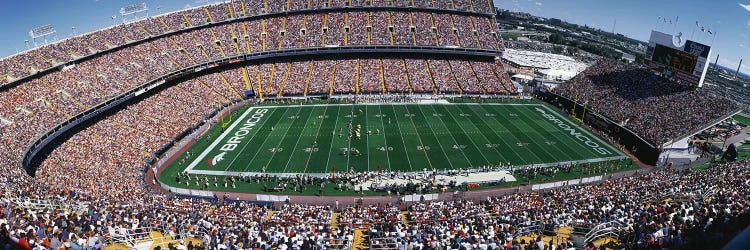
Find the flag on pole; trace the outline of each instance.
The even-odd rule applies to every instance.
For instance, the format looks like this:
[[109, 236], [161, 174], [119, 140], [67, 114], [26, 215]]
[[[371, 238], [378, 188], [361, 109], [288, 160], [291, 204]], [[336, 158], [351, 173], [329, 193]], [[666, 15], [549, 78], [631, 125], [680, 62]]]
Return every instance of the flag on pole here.
[[700, 27], [700, 25], [698, 21], [696, 21], [696, 27]]

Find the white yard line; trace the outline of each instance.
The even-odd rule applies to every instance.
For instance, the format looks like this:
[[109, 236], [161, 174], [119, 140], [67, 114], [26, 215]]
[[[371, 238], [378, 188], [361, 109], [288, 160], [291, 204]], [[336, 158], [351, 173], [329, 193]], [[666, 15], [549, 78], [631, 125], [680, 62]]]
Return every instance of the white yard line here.
[[[466, 131], [463, 127], [458, 124], [458, 119], [457, 119], [453, 116], [452, 112], [448, 111], [449, 114], [451, 118], [455, 121], [456, 121], [457, 126], [461, 128], [465, 135], [477, 150], [484, 159], [487, 164], [493, 164], [484, 154], [481, 149], [477, 145], [477, 144], [471, 136]], [[445, 122], [441, 120], [441, 121], [446, 127]], [[433, 109], [436, 113], [438, 111], [433, 108]]]
[[[306, 119], [305, 125], [302, 130], [298, 136], [298, 139], [294, 146], [287, 162], [285, 165], [283, 173], [284, 171], [285, 173], [287, 169], [289, 164], [294, 156], [294, 152], [296, 151], [300, 141], [303, 136], [302, 133], [305, 129], [311, 118], [315, 119], [313, 116], [316, 106], [315, 108], [314, 106], [312, 111], [310, 111], [310, 115], [307, 120]], [[318, 127], [314, 140], [316, 140], [317, 136], [317, 131], [319, 131], [320, 127], [322, 124], [322, 118], [320, 124]], [[325, 114], [326, 109], [327, 111], [328, 106], [326, 106], [324, 111], [322, 115], [324, 118]], [[312, 146], [311, 148], [311, 153], [312, 151]]]
[[[367, 168], [369, 172], [370, 170], [370, 151], [369, 136], [366, 136], [366, 142], [367, 148], [366, 146], [367, 154]], [[368, 109], [366, 105], [365, 108], [364, 117], [365, 127], [366, 129], [369, 128], [369, 120], [367, 115]]]
[[[426, 117], [421, 109], [419, 109], [420, 114], [424, 117], [425, 117], [425, 123], [427, 123], [431, 133], [435, 139], [435, 140], [440, 148], [442, 153], [443, 153], [446, 158], [446, 160], [452, 169], [454, 169], [453, 163], [451, 162], [450, 158], [447, 154], [445, 149], [439, 139], [436, 132], [433, 130], [431, 126], [429, 126], [430, 121], [427, 121]], [[413, 111], [409, 110], [410, 113]], [[417, 130], [416, 127], [415, 125], [415, 130]]]
[[[511, 131], [504, 125], [503, 125], [501, 121], [496, 116], [491, 118], [492, 119], [496, 121], [500, 127], [507, 131]], [[518, 159], [520, 159], [526, 163], [528, 163], [528, 161], [526, 161], [526, 158], [522, 156], [513, 150], [512, 145], [513, 144], [509, 144], [510, 149], [516, 153], [520, 158]], [[540, 162], [544, 160], [536, 154], [535, 154], [533, 150], [528, 150], [531, 154], [535, 156]], [[514, 139], [519, 142], [521, 142], [521, 141], [518, 137], [517, 138], [515, 133], [509, 132], [510, 136]], [[492, 113], [486, 109], [482, 106], [477, 106], [482, 109], [486, 113]], [[499, 134], [498, 137], [502, 138]], [[529, 142], [524, 142], [527, 143], [531, 143]]]
[[[318, 136], [319, 138], [320, 129], [322, 128], [323, 120], [327, 114], [327, 110], [329, 106], [326, 106], [326, 108], [323, 113], [324, 118], [322, 119], [321, 120], [320, 125], [319, 125], [315, 135], [314, 140], [316, 143]], [[318, 146], [316, 144], [315, 147], [311, 147], [310, 153], [304, 167], [304, 173], [307, 173], [307, 169], [312, 155], [315, 151], [314, 152], [314, 148]], [[336, 118], [335, 117], [336, 121], [338, 120], [337, 116]], [[338, 114], [338, 109], [337, 112]], [[334, 129], [335, 131], [335, 126]], [[291, 161], [291, 156], [290, 159]]]
[[428, 154], [427, 153], [427, 149], [424, 148], [425, 146], [422, 140], [421, 141], [421, 136], [418, 130], [417, 129], [413, 119], [413, 115], [414, 115], [407, 107], [407, 110], [411, 116], [409, 116], [409, 120], [410, 120], [420, 144], [420, 145], [422, 148], [423, 153], [425, 154], [425, 158], [427, 159], [430, 169], [434, 169]]
[[[484, 138], [486, 142], [490, 144], [495, 144], [487, 137], [482, 129], [477, 126], [474, 122], [470, 122], [471, 125], [479, 131], [479, 134]], [[479, 116], [478, 118], [483, 124], [487, 125], [489, 130], [491, 130], [490, 126], [485, 123], [485, 122], [479, 114], [469, 107], [466, 108], [473, 114], [468, 114], [471, 115], [475, 115]], [[503, 163], [507, 162], [507, 160], [503, 155], [503, 153], [494, 146], [489, 147], [492, 148], [502, 159]], [[461, 110], [462, 112], [465, 110]]]
[[217, 138], [210, 144], [208, 148], [207, 148], [191, 162], [185, 170], [187, 172], [191, 172], [196, 167], [198, 163], [202, 162], [205, 157], [220, 143], [221, 143], [226, 136], [230, 134], [237, 125], [242, 123], [247, 115], [251, 113], [255, 109], [260, 107], [251, 107], [242, 114], [235, 122], [230, 125], [230, 127], [226, 130]]
[[[410, 169], [413, 171], [413, 164], [412, 164], [409, 156], [409, 152], [406, 149], [406, 145], [404, 137], [403, 139], [403, 134], [401, 130], [401, 125], [400, 127], [399, 119], [395, 119], [395, 116], [394, 118], [396, 121], [396, 127], [398, 128], [400, 137], [401, 137], [403, 146], [404, 146], [403, 151], [404, 149], [405, 154], [407, 157], [407, 161], [409, 164]], [[394, 117], [396, 113], [394, 108], [393, 111]], [[389, 171], [391, 171], [390, 166], [389, 167]], [[382, 122], [382, 117], [381, 119], [381, 124]], [[396, 150], [395, 147], [394, 150]], [[382, 110], [381, 113], [382, 115]], [[390, 163], [390, 158], [389, 161]]]
[[[245, 143], [242, 148], [237, 152], [239, 152], [232, 160], [227, 166], [225, 169], [225, 171], [230, 168], [237, 159], [240, 158], [239, 156], [243, 155], [244, 149], [247, 147], [258, 132], [257, 131], [252, 135], [253, 136], [246, 141], [249, 143]], [[276, 112], [276, 109], [269, 109], [272, 110], [270, 114], [268, 114], [269, 117], [274, 113]], [[266, 119], [263, 124], [264, 125], [267, 121], [268, 123], [267, 119]], [[253, 158], [247, 163], [252, 162]], [[259, 128], [258, 129], [263, 126], [261, 125], [257, 127]], [[245, 170], [247, 167], [246, 165]]]
[[623, 153], [623, 152], [618, 149], [614, 148], [610, 143], [604, 141], [597, 135], [592, 134], [588, 129], [583, 128], [578, 125], [579, 124], [574, 123], [565, 117], [561, 116], [557, 111], [552, 110], [545, 106], [541, 106], [550, 113], [551, 113], [555, 116], [559, 117], [562, 120], [571, 125], [572, 125], [598, 142], [622, 157], [626, 157]]
[[[328, 168], [329, 168], [330, 164], [331, 154], [334, 149], [333, 146], [335, 138], [336, 138], [335, 135], [334, 136], [331, 137], [331, 138], [328, 156], [326, 161], [327, 161], [325, 166], [327, 172], [330, 172]], [[340, 117], [340, 113], [341, 109], [339, 109], [337, 110], [336, 121], [333, 130], [334, 130], [334, 134], [335, 134], [335, 131], [338, 126], [338, 121]], [[309, 159], [308, 162], [309, 164]]]
[[[268, 163], [265, 164], [266, 172], [265, 170], [266, 173], [268, 169], [267, 169], [274, 158], [276, 153], [277, 153], [280, 146], [283, 141], [288, 134], [289, 130], [293, 127], [294, 123], [294, 121], [293, 121], [285, 131], [275, 148], [276, 150], [273, 151], [271, 156], [269, 159]], [[302, 107], [298, 107], [297, 112], [294, 117], [299, 116], [299, 114], [302, 109]], [[306, 125], [311, 115], [305, 120], [305, 122], [303, 126], [303, 131], [304, 129], [304, 125]], [[301, 139], [301, 134], [298, 138], [298, 141], [300, 137]], [[262, 151], [263, 150], [258, 150], [258, 152]], [[296, 117], [294, 120], [297, 120]]]
[[[555, 132], [561, 132], [559, 128], [554, 126], [554, 124], [551, 124], [542, 117], [540, 118], [551, 126], [557, 130], [554, 132], [547, 132], [558, 142], [566, 147], [573, 145], [579, 146], [584, 148], [585, 152], [590, 153], [588, 154], [596, 155], [596, 152], [592, 151], [590, 148], [585, 145], [574, 139], [568, 138], [565, 136], [561, 136], [560, 134]], [[535, 119], [539, 119], [539, 117], [533, 117], [527, 114], [529, 112], [521, 112], [519, 115], [534, 121]], [[550, 147], [555, 151], [567, 156], [572, 155], [555, 146]], [[543, 129], [539, 130], [534, 130], [543, 137], [546, 137], [541, 133], [545, 131], [542, 124], [536, 124]], [[588, 158], [584, 155], [578, 154], [574, 149], [570, 151], [584, 158]], [[548, 153], [551, 151], [546, 149], [548, 147], [543, 147], [543, 150]], [[568, 143], [569, 139], [570, 140], [576, 141], [572, 144]]]
[[[391, 171], [391, 161], [389, 157], [389, 153], [388, 148], [389, 146], [387, 142], [386, 130], [384, 124], [382, 117], [380, 119], [381, 121], [381, 125], [383, 129], [383, 134], [385, 151], [387, 158], [388, 166], [388, 170]], [[379, 115], [380, 114], [382, 114], [382, 111], [381, 106], [378, 106]], [[407, 153], [407, 157], [408, 159], [408, 155]]]
[[[259, 149], [258, 151], [257, 149], [250, 161], [249, 161], [244, 164], [248, 164], [243, 169], [243, 171], [247, 170], [250, 166], [250, 164], [254, 161], [258, 154], [261, 150]], [[268, 140], [268, 139], [272, 137], [271, 133], [270, 133], [263, 139], [263, 143], [260, 145], [265, 145]], [[289, 110], [290, 109], [285, 109], [283, 114], [282, 115], [282, 120], [286, 114]], [[250, 144], [248, 141], [245, 145], [246, 146]], [[245, 151], [241, 151], [240, 154], [243, 154], [244, 152]], [[245, 148], [244, 146], [243, 149]]]
[[[512, 144], [508, 144], [503, 138], [505, 137], [500, 134], [498, 134], [493, 128], [492, 130], [492, 126], [490, 123], [487, 119], [491, 119], [495, 120], [492, 118], [486, 118], [487, 116], [482, 117], [475, 107], [468, 107], [469, 109], [470, 110], [478, 115], [480, 115], [480, 118], [481, 122], [485, 124], [496, 137], [500, 139], [501, 140], [497, 143], [502, 143], [502, 144], [507, 146], [510, 152], [517, 156], [519, 160], [520, 159], [525, 163], [523, 164], [529, 163], [523, 159], [525, 158], [523, 157], [519, 154], [512, 148]], [[497, 116], [497, 114], [495, 113], [489, 112], [488, 110], [482, 109], [482, 112], [484, 112], [484, 114], [489, 114]], [[502, 157], [504, 159], [508, 162], [506, 158]], [[507, 132], [507, 128], [503, 127], [504, 128]], [[500, 153], [499, 149], [498, 152]]]
[[[464, 149], [460, 148], [460, 145], [455, 138], [452, 133], [449, 133], [451, 138], [455, 144], [454, 145], [458, 147], [457, 150], [459, 150], [466, 160], [468, 164], [470, 167], [474, 167], [473, 163], [469, 158], [464, 152]], [[442, 120], [442, 119], [438, 117], [437, 119], [442, 123], [446, 130], [450, 131]], [[430, 122], [427, 122], [433, 133], [435, 135], [435, 131]], [[421, 108], [421, 106], [417, 107], [424, 116], [424, 112]], [[437, 112], [433, 107], [433, 112]]]

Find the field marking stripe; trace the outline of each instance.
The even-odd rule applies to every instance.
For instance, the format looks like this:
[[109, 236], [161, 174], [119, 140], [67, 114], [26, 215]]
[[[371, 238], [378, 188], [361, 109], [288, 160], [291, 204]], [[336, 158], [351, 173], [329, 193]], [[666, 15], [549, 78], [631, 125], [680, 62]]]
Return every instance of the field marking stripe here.
[[[397, 120], [399, 131], [401, 135], [401, 139], [404, 143], [404, 150], [407, 154], [412, 155], [414, 160], [414, 164], [411, 164], [412, 171], [416, 165], [419, 161], [419, 153], [414, 152], [410, 151], [409, 147], [414, 145], [406, 144], [406, 139], [403, 135], [407, 135], [409, 128], [413, 128], [415, 126], [410, 121], [406, 121], [405, 118], [399, 118], [398, 114], [401, 113], [396, 110], [396, 106], [390, 106], [393, 114], [393, 118]], [[430, 160], [425, 151], [425, 158], [423, 162], [422, 160], [422, 165], [429, 165], [432, 169], [432, 164]], [[421, 145], [422, 140], [419, 136], [419, 132], [414, 128], [414, 134]], [[414, 136], [408, 138], [410, 143], [414, 143]], [[402, 123], [407, 123], [413, 126], [401, 126]], [[408, 111], [407, 106], [403, 106]], [[423, 169], [427, 166], [422, 166]], [[416, 168], [419, 170], [419, 167]]]
[[[420, 108], [419, 111], [423, 118], [425, 125], [426, 123], [429, 129], [430, 129], [430, 133], [437, 143], [440, 148], [440, 150], [446, 158], [445, 158], [449, 165], [451, 169], [454, 169], [453, 163], [451, 162], [450, 158], [447, 154], [445, 149], [443, 146], [434, 130], [429, 126], [429, 122], [426, 117], [424, 113]], [[412, 111], [408, 109], [407, 105], [407, 109], [410, 113], [414, 113]], [[418, 131], [417, 133], [419, 133], [418, 129], [416, 129], [416, 125], [414, 129]]]
[[[331, 153], [334, 148], [333, 145], [334, 145], [335, 135], [333, 136], [331, 138], [330, 145], [327, 159], [326, 160], [326, 164], [325, 169], [326, 167], [326, 172], [329, 172], [330, 162], [331, 157]], [[340, 107], [337, 111], [336, 120], [333, 130], [334, 130], [334, 135], [335, 133], [335, 131], [338, 126], [338, 122], [341, 116], [340, 115], [341, 108]]]
[[[255, 151], [252, 158], [248, 161], [242, 171], [246, 171], [251, 165], [250, 165], [256, 158], [261, 149], [259, 147], [259, 149]], [[289, 108], [285, 108], [284, 112], [282, 115], [281, 119], [277, 120], [274, 126], [278, 125], [278, 122], [281, 121], [290, 109]], [[271, 133], [270, 133], [264, 138], [263, 137], [263, 142], [264, 143], [260, 144], [262, 148], [265, 144], [271, 136], [272, 137]], [[245, 154], [244, 150], [239, 154]], [[246, 146], [250, 144], [250, 143], [249, 142], [244, 145]]]
[[206, 155], [214, 149], [217, 145], [223, 141], [223, 139], [233, 131], [235, 127], [243, 121], [247, 115], [251, 113], [252, 110], [257, 109], [261, 109], [257, 107], [251, 107], [242, 114], [235, 122], [231, 124], [229, 128], [217, 138], [193, 161], [184, 171], [191, 172], [196, 165], [200, 162], [202, 162]]
[[[474, 165], [473, 163], [466, 154], [463, 149], [460, 148], [459, 144], [453, 135], [453, 133], [449, 133], [450, 136], [453, 141], [458, 148], [458, 149], [467, 161], [469, 165], [469, 166], [474, 167]], [[443, 126], [447, 131], [451, 131], [450, 130], [445, 123], [442, 118], [437, 118]], [[430, 106], [431, 109], [436, 113], [438, 112], [434, 107]], [[419, 106], [420, 111], [421, 110], [421, 106]], [[432, 130], [432, 126], [430, 124], [430, 126]], [[434, 134], [434, 129], [433, 132]]]
[[[265, 166], [266, 166], [266, 171], [263, 172], [267, 172], [267, 168], [271, 163], [275, 156], [278, 151], [278, 149], [282, 144], [284, 140], [288, 134], [290, 129], [292, 128], [294, 124], [297, 119], [295, 118], [289, 125], [283, 134], [281, 139], [279, 141], [276, 146], [276, 150], [273, 151], [271, 156]], [[297, 112], [295, 113], [295, 117], [300, 115], [299, 114], [302, 109], [301, 107], [297, 107]], [[305, 125], [309, 119], [311, 115], [311, 112], [305, 121]], [[259, 153], [262, 150], [258, 150]], [[304, 130], [304, 126], [303, 124], [303, 128]]]
[[[492, 118], [484, 118], [488, 116], [482, 117], [479, 112], [474, 107], [469, 106], [469, 110], [470, 110], [480, 116], [480, 120], [487, 126], [491, 133], [495, 135], [499, 140], [503, 144], [507, 146], [508, 150], [518, 157], [517, 159], [525, 164], [528, 164], [528, 161], [516, 151], [512, 148], [513, 144], [508, 144], [502, 135], [498, 134], [498, 132], [491, 128], [493, 127], [490, 120], [489, 122], [487, 119], [494, 119]], [[491, 112], [487, 110], [483, 109], [484, 114], [491, 114], [497, 116], [497, 112]], [[509, 133], [507, 134], [513, 134], [508, 130], [501, 124], [497, 124], [502, 127]], [[496, 123], [500, 123], [499, 121], [495, 120]]]
[[[505, 123], [504, 123], [500, 120], [499, 120], [497, 116], [488, 119], [492, 119], [496, 121], [498, 125], [502, 127], [504, 129], [509, 132], [508, 134], [514, 139], [519, 142], [521, 142], [521, 141], [516, 135], [517, 133], [512, 132]], [[525, 150], [527, 151], [541, 162], [545, 160], [542, 158], [533, 151], [535, 150]], [[512, 146], [509, 148], [517, 154], [517, 155], [521, 156], [522, 161], [527, 162], [524, 157], [523, 157], [514, 150]], [[490, 112], [489, 111], [481, 105], [476, 106], [480, 108], [486, 113]], [[508, 124], [512, 124], [508, 118], [507, 120]], [[496, 112], [497, 110], [492, 109]]]
[[[487, 158], [474, 140], [458, 121], [453, 115], [451, 111], [444, 107], [443, 106], [443, 110], [448, 113], [451, 118], [455, 123], [463, 132], [465, 137], [472, 143], [474, 147], [484, 159], [487, 164], [494, 164]], [[437, 113], [437, 110], [433, 108], [433, 111], [434, 109]], [[446, 127], [447, 129], [447, 124]]]
[[[528, 111], [524, 109], [518, 109], [518, 116], [518, 120], [524, 123], [524, 126], [531, 127], [533, 131], [525, 133], [524, 134], [535, 142], [533, 143], [542, 151], [553, 158], [557, 158], [558, 155], [548, 150], [550, 147], [546, 147], [540, 144], [541, 140], [550, 139], [554, 138], [549, 138], [543, 134], [538, 131], [541, 129], [537, 129], [533, 126], [539, 126], [534, 119], [525, 115], [528, 112], [534, 112], [535, 110]], [[569, 144], [564, 142], [565, 140], [569, 140], [572, 138], [565, 138], [562, 140], [558, 137], [551, 133], [550, 132], [551, 137], [555, 138], [558, 143], [564, 143], [569, 146]], [[558, 152], [563, 154], [559, 156], [564, 156], [567, 154], [556, 147], [551, 147], [553, 149]], [[539, 140], [533, 140], [532, 135], [533, 133], [536, 136], [540, 137]], [[500, 107], [505, 111], [509, 112], [512, 111], [505, 107]], [[549, 123], [548, 121], [541, 119], [542, 122]], [[562, 132], [560, 129], [558, 132]], [[572, 151], [575, 152], [575, 150]]]
[[396, 121], [396, 126], [398, 129], [399, 135], [401, 139], [403, 147], [403, 150], [406, 156], [407, 156], [407, 160], [409, 164], [410, 171], [414, 171], [414, 164], [412, 164], [411, 157], [409, 157], [409, 152], [407, 149], [407, 145], [405, 141], [401, 127], [401, 124], [400, 119], [396, 118], [396, 113], [397, 113], [393, 105], [389, 105], [392, 111], [393, 116]]
[[[208, 170], [196, 170], [190, 173], [193, 174], [206, 175], [229, 176], [234, 176], [263, 175], [285, 177], [295, 177], [301, 173], [273, 173], [251, 172], [236, 172], [230, 171]], [[581, 160], [569, 161], [561, 161], [555, 162], [534, 164], [534, 166], [542, 167], [553, 166], [557, 166], [563, 164], [570, 164], [593, 163], [616, 160], [627, 159], [627, 157], [605, 157], [603, 158], [597, 158]], [[306, 175], [312, 176], [319, 177], [325, 177], [330, 175], [329, 171], [328, 173], [311, 173]], [[527, 164], [525, 165], [511, 165], [516, 169], [520, 169], [527, 166], [532, 166]], [[413, 173], [423, 173], [421, 170], [416, 172], [401, 172], [406, 174]]]
[[[367, 160], [367, 166], [368, 172], [371, 171], [370, 164], [370, 149], [369, 136], [367, 136], [366, 139]], [[365, 128], [367, 129], [370, 127], [369, 120], [367, 114], [368, 108], [369, 107], [365, 106], [364, 117]]]
[[559, 113], [555, 111], [550, 109], [549, 107], [542, 105], [542, 107], [554, 115], [560, 118], [567, 123], [572, 125], [577, 128], [584, 133], [585, 133], [591, 137], [615, 152], [617, 154], [624, 157], [626, 156], [621, 150], [617, 149], [609, 143], [604, 141], [604, 140], [597, 135], [592, 134], [590, 131], [581, 127], [577, 124], [572, 122], [571, 120], [567, 119], [559, 114]]
[[[247, 139], [246, 144], [245, 142], [242, 148], [241, 148], [232, 160], [227, 166], [225, 169], [225, 171], [229, 169], [239, 157], [243, 155], [245, 148], [249, 145], [252, 140], [260, 131], [255, 130], [257, 131], [250, 137], [252, 138]], [[267, 115], [269, 119], [271, 117], [273, 113], [275, 113], [277, 109], [268, 109], [273, 111]], [[262, 126], [266, 124], [264, 123], [270, 122], [266, 118], [263, 123], [263, 125], [258, 125], [258, 130], [262, 128]]]
[[540, 118], [545, 124], [550, 126], [556, 130], [556, 132], [551, 132], [545, 131], [544, 127], [540, 124], [535, 123], [534, 120], [539, 117], [532, 117], [529, 113], [538, 115], [535, 109], [530, 112], [522, 112], [520, 116], [530, 119], [532, 126], [541, 128], [535, 131], [543, 137], [551, 137], [555, 138], [557, 142], [564, 145], [567, 147], [575, 146], [584, 148], [585, 152], [587, 152], [583, 154], [579, 154], [578, 150], [571, 150], [568, 152], [564, 151], [558, 146], [549, 147], [564, 155], [567, 154], [571, 154], [576, 156], [576, 158], [584, 158], [588, 159], [587, 155], [592, 154], [590, 155], [598, 156], [596, 152], [586, 145], [581, 143], [574, 138], [570, 138], [564, 131], [560, 131], [560, 127], [555, 127], [552, 123], [542, 117]]
[[[283, 172], [286, 172], [287, 168], [288, 168], [289, 164], [294, 156], [294, 152], [296, 152], [297, 148], [305, 130], [311, 118], [314, 119], [313, 115], [317, 107], [313, 107], [311, 111], [310, 110], [309, 115], [302, 129], [298, 135], [297, 134], [298, 139], [294, 146], [293, 145], [292, 151], [290, 154], [289, 158], [285, 164]], [[320, 124], [313, 139], [313, 140], [317, 140], [317, 134], [319, 130], [322, 125], [322, 119], [320, 123]], [[323, 112], [322, 117], [325, 117], [325, 111], [327, 110], [328, 106], [326, 106]], [[303, 107], [299, 107], [300, 111]], [[282, 140], [279, 145], [283, 142], [283, 138]], [[312, 153], [312, 149], [311, 147], [311, 151]]]
[[[477, 126], [477, 122], [475, 122], [476, 120], [470, 118], [470, 124], [475, 128], [476, 128], [479, 133], [484, 139], [487, 143], [492, 144], [494, 143], [486, 136], [486, 135], [482, 130], [482, 129]], [[497, 148], [498, 147], [491, 147], [497, 154], [502, 160], [507, 162], [507, 160], [503, 155]], [[472, 113], [472, 117], [479, 114], [476, 114], [470, 107], [469, 109], [468, 107], [468, 112]], [[462, 113], [466, 113], [467, 109], [465, 109], [462, 107], [458, 107], [458, 108]], [[481, 121], [481, 117], [477, 118]], [[495, 163], [489, 163], [492, 164], [497, 164]], [[500, 163], [504, 163], [506, 162], [502, 162]], [[483, 120], [482, 123], [484, 123]]]
[[[431, 134], [433, 134], [441, 149], [441, 150], [446, 157], [446, 159], [449, 163], [450, 166], [451, 164], [451, 168], [455, 168], [453, 162], [452, 164], [450, 158], [447, 153], [447, 151], [440, 141], [440, 139], [437, 135], [439, 134], [435, 132], [435, 131], [431, 125], [431, 122], [430, 122], [425, 114], [424, 110], [421, 109], [421, 106], [417, 106], [417, 108], [424, 119], [425, 122], [430, 130]], [[471, 161], [470, 163], [468, 160], [467, 158], [467, 162], [470, 166], [471, 165]], [[466, 157], [465, 154], [464, 157]]]
[[[381, 117], [377, 119], [380, 119], [382, 127], [383, 127], [384, 133], [383, 132], [384, 144], [385, 150], [388, 161], [388, 168], [389, 172], [392, 171], [391, 168], [391, 162], [388, 149], [389, 145], [387, 142], [386, 130], [385, 127], [382, 116], [382, 105], [381, 107], [379, 104], [378, 109], [378, 113], [379, 115], [380, 113]], [[409, 161], [408, 156], [408, 152], [407, 155], [407, 162]], [[398, 123], [396, 125], [398, 128]], [[411, 165], [410, 163], [410, 167], [411, 169]], [[399, 130], [400, 132], [400, 127]]]
[[[307, 171], [312, 155], [314, 152], [314, 148], [311, 147], [311, 149], [304, 167], [304, 173], [307, 173]], [[320, 129], [322, 128], [323, 122], [322, 120], [319, 125], [314, 138], [314, 142], [317, 142], [317, 140], [320, 134]], [[327, 111], [329, 106], [326, 106], [326, 108], [323, 113], [324, 118], [326, 115], [327, 117]], [[335, 117], [336, 121], [338, 120], [338, 117]], [[318, 144], [314, 145], [317, 146], [317, 145]], [[335, 126], [334, 129], [335, 131]], [[291, 161], [291, 156], [290, 159]]]
[[[434, 169], [434, 168], [428, 155], [427, 150], [424, 149], [425, 144], [424, 143], [421, 138], [421, 136], [417, 128], [416, 129], [416, 124], [415, 124], [412, 116], [409, 116], [409, 120], [411, 121], [412, 126], [414, 129], [420, 144], [420, 146], [422, 146], [423, 147], [421, 151], [425, 154], [425, 158], [427, 159], [428, 164], [430, 167], [430, 169]], [[413, 115], [410, 110], [409, 111], [407, 107], [405, 107], [408, 113]]]
[[352, 133], [353, 128], [354, 130], [354, 123], [353, 125], [354, 117], [354, 106], [351, 106], [349, 123], [348, 130], [349, 128], [349, 135], [347, 141], [347, 147], [346, 154], [347, 158], [346, 167], [348, 171], [350, 168], [349, 163], [350, 165], [351, 152], [350, 154], [351, 146], [351, 142], [353, 138]]

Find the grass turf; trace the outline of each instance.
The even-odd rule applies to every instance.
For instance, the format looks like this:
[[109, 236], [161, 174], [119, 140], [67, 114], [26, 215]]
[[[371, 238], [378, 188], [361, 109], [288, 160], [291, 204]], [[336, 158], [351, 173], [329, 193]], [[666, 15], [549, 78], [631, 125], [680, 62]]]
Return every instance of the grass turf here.
[[750, 117], [748, 117], [741, 115], [736, 115], [732, 118], [735, 120], [743, 124], [748, 125], [750, 126]]
[[[540, 104], [525, 102], [494, 104], [400, 105], [296, 105], [243, 108], [234, 117], [234, 125], [221, 137], [220, 127], [212, 130], [191, 148], [192, 157], [180, 156], [160, 178], [164, 183], [173, 184], [176, 171], [184, 171], [190, 164], [191, 173], [200, 172], [219, 175], [252, 172], [329, 174], [334, 166], [338, 173], [351, 168], [356, 171], [375, 171], [379, 169], [406, 172], [420, 171], [424, 169], [454, 169], [509, 162], [514, 165], [564, 162], [622, 156], [621, 152], [601, 141], [594, 135], [575, 125], [570, 120]], [[243, 137], [235, 141], [234, 149], [223, 154], [220, 161], [214, 161], [221, 152], [220, 148], [228, 143], [256, 112], [265, 112], [249, 130], [240, 133]], [[574, 129], [608, 151], [604, 154], [597, 152], [559, 126], [561, 124]], [[361, 126], [361, 138], [348, 140], [348, 125]], [[540, 114], [538, 108], [560, 120], [560, 124], [554, 123]], [[534, 180], [519, 180], [517, 184], [555, 180], [561, 177]], [[569, 177], [595, 174], [577, 173]], [[242, 190], [257, 190], [261, 188], [248, 187]], [[251, 186], [256, 183], [241, 183]]]

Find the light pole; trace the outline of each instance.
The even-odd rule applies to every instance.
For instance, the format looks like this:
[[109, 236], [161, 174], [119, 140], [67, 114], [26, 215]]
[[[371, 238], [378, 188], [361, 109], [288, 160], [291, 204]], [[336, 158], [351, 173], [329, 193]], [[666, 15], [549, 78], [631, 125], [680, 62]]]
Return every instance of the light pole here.
[[76, 31], [76, 27], [74, 25], [72, 28], [71, 26], [73, 36], [77, 35], [76, 34], [75, 29]]

